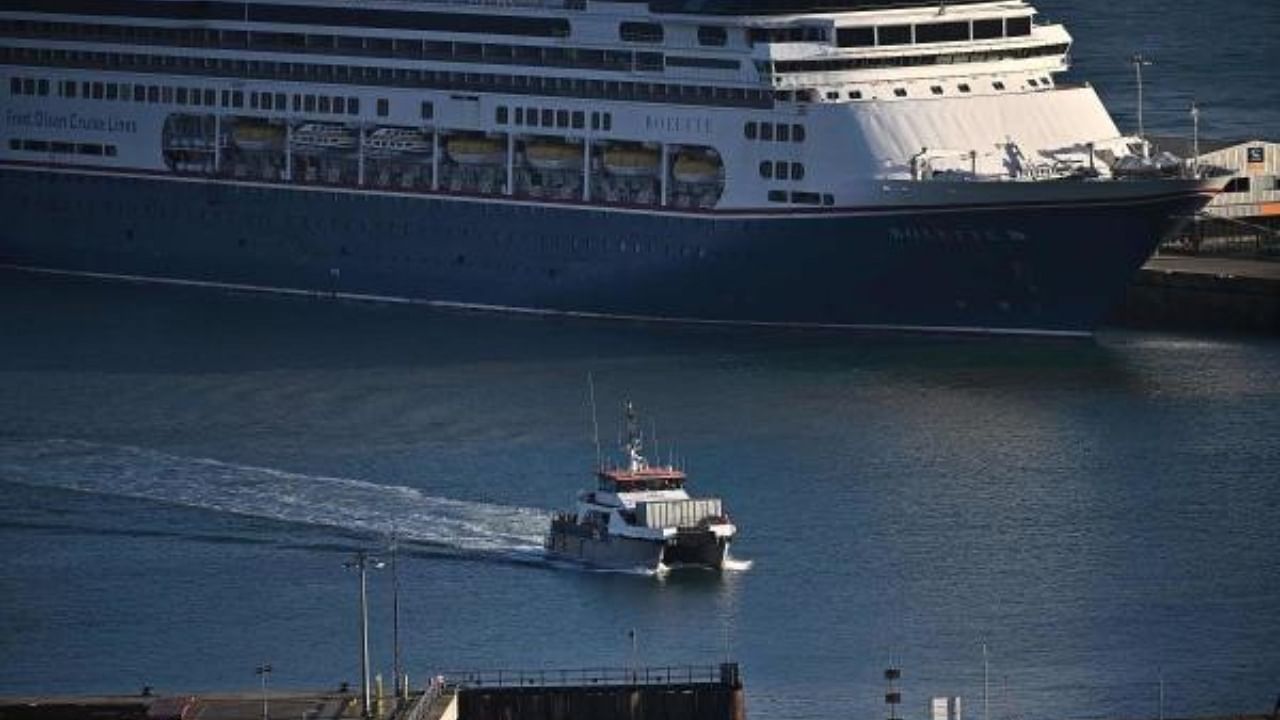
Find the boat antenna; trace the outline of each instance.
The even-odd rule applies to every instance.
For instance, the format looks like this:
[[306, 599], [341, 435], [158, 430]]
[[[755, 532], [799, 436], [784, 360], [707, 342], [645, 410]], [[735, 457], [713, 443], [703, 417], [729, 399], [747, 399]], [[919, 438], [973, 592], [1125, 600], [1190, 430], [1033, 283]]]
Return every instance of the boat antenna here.
[[651, 416], [651, 433], [650, 442], [652, 446], [652, 452], [656, 462], [660, 465], [660, 454], [656, 431], [656, 418]]
[[596, 465], [597, 469], [603, 469], [603, 464], [596, 407], [593, 376], [589, 370], [588, 374], [589, 398], [593, 430], [593, 437], [596, 455]]

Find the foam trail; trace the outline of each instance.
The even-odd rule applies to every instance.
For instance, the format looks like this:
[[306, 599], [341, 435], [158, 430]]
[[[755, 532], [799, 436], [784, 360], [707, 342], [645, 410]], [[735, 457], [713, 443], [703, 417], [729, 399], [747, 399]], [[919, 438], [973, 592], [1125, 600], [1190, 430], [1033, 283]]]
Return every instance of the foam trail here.
[[34, 441], [0, 441], [0, 479], [32, 485], [135, 498], [280, 521], [330, 527], [378, 535], [386, 532], [394, 524], [401, 539], [472, 552], [493, 553], [531, 561], [542, 561], [541, 539], [550, 518], [540, 509], [455, 500], [428, 495], [411, 487], [381, 485], [353, 479], [309, 475], [202, 458], [183, 457], [143, 448], [58, 439]]

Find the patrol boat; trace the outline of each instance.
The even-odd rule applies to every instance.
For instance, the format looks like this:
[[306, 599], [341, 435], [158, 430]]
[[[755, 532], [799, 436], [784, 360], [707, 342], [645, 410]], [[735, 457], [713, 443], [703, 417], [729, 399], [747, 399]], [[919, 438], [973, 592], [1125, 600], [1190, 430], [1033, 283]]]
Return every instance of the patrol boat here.
[[650, 465], [642, 453], [642, 437], [631, 402], [625, 404], [627, 439], [622, 448], [627, 460], [626, 467], [597, 467], [597, 489], [580, 491], [575, 510], [554, 515], [545, 545], [548, 556], [609, 569], [637, 569], [657, 571], [676, 566], [698, 566], [717, 569], [723, 568], [730, 544], [737, 531], [718, 498], [691, 498], [685, 489], [686, 473], [672, 465]]

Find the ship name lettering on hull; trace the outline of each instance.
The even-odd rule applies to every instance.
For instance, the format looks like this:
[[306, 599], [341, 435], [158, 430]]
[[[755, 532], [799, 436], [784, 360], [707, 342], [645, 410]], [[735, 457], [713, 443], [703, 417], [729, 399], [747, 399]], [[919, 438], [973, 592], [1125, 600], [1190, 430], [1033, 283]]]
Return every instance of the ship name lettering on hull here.
[[26, 128], [38, 128], [58, 130], [75, 130], [97, 132], [137, 134], [138, 126], [136, 121], [112, 116], [99, 116], [83, 115], [78, 113], [56, 114], [40, 110], [25, 112], [17, 112], [7, 109], [5, 119], [7, 127]]

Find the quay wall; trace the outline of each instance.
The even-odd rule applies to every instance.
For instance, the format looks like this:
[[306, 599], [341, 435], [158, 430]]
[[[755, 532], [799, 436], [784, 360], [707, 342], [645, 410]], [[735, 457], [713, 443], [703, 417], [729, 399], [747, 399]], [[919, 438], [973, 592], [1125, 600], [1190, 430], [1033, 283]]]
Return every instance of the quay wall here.
[[1151, 260], [1135, 278], [1122, 302], [1114, 309], [1108, 321], [1108, 325], [1136, 329], [1224, 332], [1280, 335], [1280, 262], [1231, 260], [1188, 257], [1182, 258], [1162, 257]]
[[458, 720], [746, 720], [742, 687], [705, 683], [638, 686], [496, 688], [464, 688], [459, 694]]

